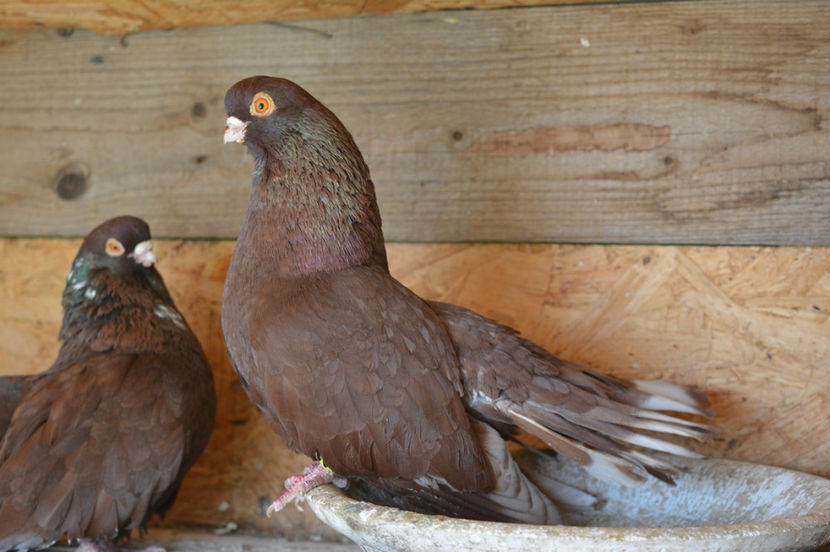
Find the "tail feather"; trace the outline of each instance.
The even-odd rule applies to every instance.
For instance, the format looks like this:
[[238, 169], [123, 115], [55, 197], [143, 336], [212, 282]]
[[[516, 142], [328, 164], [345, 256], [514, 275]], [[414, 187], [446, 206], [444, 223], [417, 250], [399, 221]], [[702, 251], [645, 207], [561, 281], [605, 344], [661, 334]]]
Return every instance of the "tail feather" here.
[[673, 477], [679, 475], [680, 471], [677, 467], [663, 460], [636, 450], [631, 450], [626, 454], [634, 460], [642, 464], [650, 474], [670, 484], [674, 484]]
[[711, 417], [715, 414], [710, 407], [710, 402], [704, 394], [689, 386], [663, 381], [628, 380], [598, 373], [576, 365], [564, 362], [540, 349], [545, 356], [544, 360], [552, 367], [560, 364], [552, 374], [596, 395], [609, 398], [618, 403], [630, 405], [640, 409], [672, 411]]
[[499, 433], [488, 425], [481, 422], [474, 422], [473, 426], [479, 436], [494, 472], [496, 485], [487, 495], [488, 499], [499, 506], [502, 511], [508, 514], [511, 519], [525, 523], [542, 524], [560, 523], [562, 519], [558, 509], [546, 494], [541, 491], [527, 478], [513, 458]]
[[525, 402], [524, 409], [536, 418], [546, 422], [549, 428], [552, 424], [552, 414], [560, 416], [575, 425], [583, 427], [618, 441], [666, 453], [689, 457], [698, 457], [697, 453], [683, 446], [645, 434], [633, 431], [615, 423], [609, 423], [594, 415], [592, 410], [585, 413], [575, 413], [571, 411], [561, 411], [553, 407]]
[[593, 409], [590, 413], [597, 419], [611, 423], [632, 427], [637, 429], [646, 430], [692, 438], [699, 441], [716, 430], [710, 426], [669, 416], [661, 413], [636, 409], [627, 405], [617, 404], [612, 407], [600, 406]]
[[[501, 428], [516, 427], [540, 439], [555, 451], [573, 459], [600, 477], [623, 482], [630, 485], [641, 483], [649, 474], [671, 483], [678, 470], [671, 463], [654, 457], [648, 450], [665, 452], [676, 456], [699, 457], [692, 449], [653, 434], [701, 440], [715, 431], [713, 427], [655, 411], [659, 410], [712, 417], [714, 413], [706, 396], [692, 387], [661, 381], [635, 381], [603, 374], [563, 361], [519, 335], [516, 331], [458, 306], [441, 303], [430, 303], [446, 324], [457, 350], [461, 366], [467, 408], [481, 418]], [[504, 435], [515, 438], [509, 431], [501, 430]]]
[[678, 471], [670, 464], [634, 447], [642, 448], [684, 457], [699, 458], [700, 454], [685, 446], [646, 433], [642, 430], [693, 438], [698, 440], [714, 430], [707, 426], [636, 408], [630, 405], [616, 403], [600, 398], [597, 405], [582, 411], [560, 406], [554, 402], [545, 404], [534, 401], [512, 402], [506, 399], [495, 400], [495, 408], [510, 418], [518, 427], [542, 440], [553, 449], [577, 461], [598, 477], [621, 482], [627, 485], [637, 485], [645, 481], [645, 474], [649, 473], [671, 484]]
[[[560, 507], [567, 510], [585, 510], [597, 507], [601, 502], [596, 496], [583, 489], [578, 488], [557, 478], [552, 474], [539, 469], [537, 462], [550, 463], [551, 455], [549, 451], [542, 451], [534, 447], [524, 445], [524, 450], [518, 452], [515, 456], [515, 460], [527, 478], [538, 488], [555, 502]], [[528, 459], [533, 456], [533, 460]]]
[[641, 408], [652, 410], [665, 410], [713, 417], [714, 413], [710, 408], [710, 403], [707, 397], [692, 387], [656, 380], [651, 381], [637, 380], [631, 380], [635, 388], [647, 395], [643, 404], [637, 405]]
[[534, 420], [515, 411], [511, 411], [518, 426], [541, 439], [554, 450], [575, 460], [596, 477], [601, 479], [615, 481], [628, 485], [638, 485], [646, 480], [648, 470], [642, 465], [632, 459], [623, 458], [591, 448], [551, 430]]

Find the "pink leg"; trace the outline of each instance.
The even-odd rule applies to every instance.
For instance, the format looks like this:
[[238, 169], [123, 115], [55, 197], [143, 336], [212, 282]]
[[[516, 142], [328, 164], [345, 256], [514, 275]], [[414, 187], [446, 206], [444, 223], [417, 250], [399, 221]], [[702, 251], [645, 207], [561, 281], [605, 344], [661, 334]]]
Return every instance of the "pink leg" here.
[[306, 466], [302, 475], [294, 475], [285, 480], [286, 492], [270, 505], [266, 513], [269, 517], [273, 513], [281, 510], [292, 501], [300, 502], [304, 500], [306, 493], [316, 487], [327, 483], [331, 483], [340, 488], [345, 488], [347, 483], [346, 478], [334, 474], [330, 469], [325, 467], [321, 462], [315, 462]]
[[140, 549], [134, 549], [125, 547], [121, 547], [110, 541], [99, 541], [88, 539], [81, 539], [76, 552], [165, 552], [164, 548], [153, 546]]

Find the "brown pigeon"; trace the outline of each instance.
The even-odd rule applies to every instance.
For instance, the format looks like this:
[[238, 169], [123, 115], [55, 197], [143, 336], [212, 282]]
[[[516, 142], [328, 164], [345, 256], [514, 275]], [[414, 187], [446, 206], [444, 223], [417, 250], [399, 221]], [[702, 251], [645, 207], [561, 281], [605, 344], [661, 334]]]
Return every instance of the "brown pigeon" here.
[[650, 473], [669, 482], [677, 469], [650, 450], [695, 457], [694, 451], [654, 436], [659, 432], [701, 439], [711, 428], [656, 412], [663, 409], [710, 416], [707, 398], [689, 387], [662, 382], [635, 382], [607, 376], [562, 361], [507, 328], [458, 306], [424, 301], [388, 274], [381, 220], [369, 171], [349, 132], [332, 112], [296, 84], [283, 79], [259, 76], [238, 81], [227, 93], [225, 142], [244, 142], [255, 161], [251, 198], [226, 279], [221, 322], [230, 358], [249, 395], [288, 446], [319, 461], [286, 482], [290, 491], [271, 506], [274, 510], [321, 482], [349, 483], [359, 497], [412, 510], [470, 518], [535, 523], [555, 523], [561, 520], [555, 501], [527, 479], [510, 455], [504, 439], [524, 440], [530, 434], [600, 476], [636, 485]]
[[216, 402], [212, 372], [198, 341], [175, 306], [156, 268], [148, 225], [140, 219], [124, 215], [104, 222], [86, 237], [72, 265], [63, 294], [62, 346], [51, 369], [28, 380], [0, 444], [0, 550], [21, 550], [46, 547], [61, 539], [81, 540], [83, 550], [111, 550], [134, 529], [143, 530], [152, 513], [164, 514], [171, 506], [184, 475], [204, 449], [213, 428]]

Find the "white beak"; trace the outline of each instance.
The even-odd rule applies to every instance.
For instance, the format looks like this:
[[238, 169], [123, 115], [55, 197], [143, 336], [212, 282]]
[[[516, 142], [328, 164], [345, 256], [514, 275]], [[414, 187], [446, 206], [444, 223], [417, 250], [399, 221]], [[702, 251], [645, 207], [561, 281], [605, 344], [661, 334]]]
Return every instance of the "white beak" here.
[[224, 134], [224, 143], [226, 144], [232, 142], [244, 143], [246, 128], [250, 122], [244, 122], [237, 118], [232, 116], [227, 118]]
[[157, 260], [157, 259], [152, 251], [152, 243], [150, 240], [146, 240], [137, 244], [135, 247], [133, 252], [128, 255], [133, 257], [136, 263], [143, 265], [145, 267], [151, 267]]

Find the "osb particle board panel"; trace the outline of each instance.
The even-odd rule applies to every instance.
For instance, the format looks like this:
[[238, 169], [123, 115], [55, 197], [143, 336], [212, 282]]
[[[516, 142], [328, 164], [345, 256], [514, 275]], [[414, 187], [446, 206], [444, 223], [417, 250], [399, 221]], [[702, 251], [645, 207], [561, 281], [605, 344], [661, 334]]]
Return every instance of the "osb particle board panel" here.
[[227, 25], [231, 24], [269, 22], [284, 20], [416, 12], [470, 8], [486, 9], [530, 5], [597, 2], [606, 0], [346, 0], [327, 0], [308, 2], [299, 2], [294, 0], [180, 0], [174, 2], [151, 0], [122, 0], [116, 3], [102, 0], [88, 0], [81, 2], [68, 2], [64, 0], [41, 0], [34, 2], [23, 0], [0, 0], [0, 28], [40, 30], [46, 28], [68, 29], [79, 28], [92, 30], [101, 33], [122, 33], [203, 25]]
[[0, 235], [81, 236], [104, 216], [128, 210], [151, 221], [158, 237], [235, 237], [247, 201], [252, 163], [242, 146], [222, 146], [224, 92], [235, 80], [254, 74], [276, 74], [296, 80], [331, 107], [351, 129], [372, 170], [388, 239], [400, 241], [484, 241], [617, 243], [830, 245], [830, 140], [827, 123], [830, 107], [830, 13], [825, 2], [692, 1], [544, 7], [308, 20], [292, 24], [193, 28], [132, 34], [123, 38], [84, 33], [0, 31]]
[[[721, 434], [696, 448], [714, 456], [785, 466], [830, 477], [830, 318], [830, 249], [780, 248], [516, 245], [394, 244], [389, 246], [392, 273], [425, 297], [462, 304], [512, 326], [561, 357], [621, 376], [641, 379], [664, 378], [699, 386], [712, 397]], [[222, 528], [232, 521], [241, 528], [300, 537], [316, 534], [334, 537], [309, 514], [290, 508], [269, 520], [262, 515], [263, 507], [281, 491], [283, 478], [302, 469], [305, 460], [287, 452], [248, 401], [225, 357], [220, 330], [221, 289], [233, 244], [228, 241], [161, 241], [156, 242], [160, 269], [179, 306], [201, 340], [215, 369], [219, 404], [217, 426], [207, 451], [184, 482], [180, 498], [164, 523], [169, 526], [193, 525]], [[79, 244], [77, 240], [0, 239], [0, 371], [34, 373], [47, 367], [56, 353], [60, 311], [59, 298], [66, 272]]]

